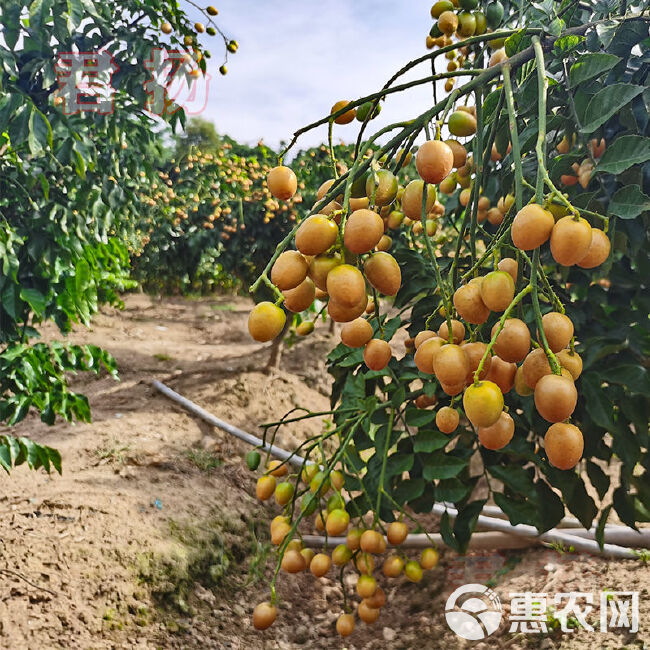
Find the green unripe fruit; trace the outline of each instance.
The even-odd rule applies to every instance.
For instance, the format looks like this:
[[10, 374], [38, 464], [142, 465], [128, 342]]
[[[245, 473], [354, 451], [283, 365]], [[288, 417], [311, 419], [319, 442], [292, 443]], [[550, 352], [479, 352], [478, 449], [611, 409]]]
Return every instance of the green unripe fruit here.
[[282, 506], [286, 505], [292, 499], [294, 492], [294, 487], [292, 483], [286, 482], [281, 482], [276, 486], [275, 493], [275, 499], [278, 504]]
[[261, 456], [258, 451], [253, 450], [246, 453], [246, 463], [248, 467], [251, 471], [255, 471], [259, 467], [261, 460]]
[[468, 11], [464, 11], [459, 14], [459, 22], [458, 31], [461, 36], [468, 37], [474, 35], [476, 28], [476, 19], [474, 15]]
[[476, 9], [479, 3], [479, 0], [459, 0], [459, 5], [462, 9], [469, 10]]
[[477, 126], [476, 119], [470, 114], [464, 111], [456, 111], [448, 118], [448, 127], [451, 134], [458, 137], [463, 137], [473, 135], [476, 131]]
[[486, 10], [486, 18], [488, 27], [492, 29], [496, 29], [501, 23], [503, 19], [504, 13], [504, 9], [503, 5], [499, 0], [495, 0], [495, 1], [489, 4]]
[[310, 482], [310, 491], [313, 493], [317, 492], [320, 487], [321, 489], [320, 495], [324, 495], [328, 491], [330, 487], [330, 483], [329, 478], [326, 478], [324, 472], [319, 471], [312, 479]]
[[417, 561], [410, 561], [405, 564], [404, 572], [407, 579], [411, 582], [417, 583], [422, 580], [423, 573], [422, 569], [420, 565]]
[[[356, 119], [360, 122], [364, 122], [370, 113], [373, 106], [374, 101], [366, 102], [357, 108]], [[381, 104], [378, 104], [368, 119], [373, 119], [377, 117], [381, 111]]]
[[327, 510], [328, 514], [336, 509], [345, 509], [345, 502], [340, 494], [334, 494], [328, 499], [327, 506]]
[[485, 14], [480, 11], [472, 13], [476, 21], [476, 25], [475, 34], [477, 35], [481, 35], [485, 33], [487, 29], [487, 22]]
[[440, 0], [431, 7], [431, 14], [432, 18], [437, 19], [445, 11], [453, 11], [455, 7], [451, 0]]
[[373, 195], [375, 205], [380, 206], [386, 206], [393, 202], [396, 196], [398, 189], [398, 182], [396, 176], [391, 172], [387, 170], [380, 170], [377, 174], [377, 183], [373, 174], [369, 175], [366, 184], [366, 194], [372, 201]]

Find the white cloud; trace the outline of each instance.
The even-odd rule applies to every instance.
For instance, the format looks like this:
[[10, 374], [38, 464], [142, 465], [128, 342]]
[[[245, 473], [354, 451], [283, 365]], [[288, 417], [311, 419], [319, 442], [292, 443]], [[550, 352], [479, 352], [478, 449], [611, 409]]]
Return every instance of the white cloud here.
[[[215, 122], [217, 129], [241, 141], [253, 143], [262, 137], [272, 146], [288, 139], [295, 130], [326, 115], [333, 103], [340, 99], [353, 99], [379, 90], [389, 77], [408, 61], [425, 53], [424, 41], [431, 24], [427, 6], [415, 0], [402, 0], [398, 4], [388, 0], [332, 0], [318, 3], [311, 0], [286, 0], [267, 3], [260, 0], [223, 0], [219, 5], [219, 24], [226, 33], [239, 41], [239, 51], [229, 59], [229, 75], [221, 78], [217, 69], [221, 63], [221, 45], [215, 37], [209, 71], [213, 77], [205, 117]], [[372, 124], [374, 131], [389, 123], [413, 118], [432, 105], [432, 87], [428, 84], [387, 98], [381, 114]], [[299, 139], [299, 146], [305, 147], [321, 143], [327, 138], [327, 128], [323, 126]], [[358, 130], [352, 125], [335, 127], [335, 138], [354, 142]], [[403, 80], [430, 75], [430, 65], [426, 62]]]

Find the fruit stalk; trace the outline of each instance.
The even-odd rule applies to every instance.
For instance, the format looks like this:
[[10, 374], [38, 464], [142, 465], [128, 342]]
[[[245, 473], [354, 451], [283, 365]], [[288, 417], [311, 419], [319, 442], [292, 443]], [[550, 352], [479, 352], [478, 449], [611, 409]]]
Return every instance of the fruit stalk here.
[[503, 68], [504, 86], [509, 124], [509, 128], [511, 136], [512, 152], [515, 168], [515, 203], [517, 211], [521, 210], [523, 206], [523, 187], [522, 189], [523, 174], [521, 158], [521, 153], [514, 104], [514, 99], [511, 81], [510, 70], [510, 64], [506, 62]]
[[[428, 59], [431, 60], [432, 70], [434, 70], [435, 58], [447, 52], [456, 50], [458, 48], [478, 42], [482, 42], [498, 38], [505, 38], [515, 33], [518, 30], [501, 30], [493, 33], [473, 36], [448, 46], [443, 47], [422, 56], [409, 62], [402, 68], [396, 72], [376, 95], [382, 95], [392, 91], [388, 90], [394, 81], [416, 66]], [[359, 133], [355, 149], [355, 155], [360, 147], [367, 122], [364, 122]], [[441, 78], [456, 76], [456, 75], [442, 73]], [[436, 101], [435, 82], [434, 83], [434, 102]], [[542, 30], [536, 29], [531, 29], [530, 32], [539, 32]], [[376, 104], [374, 104], [372, 110], [374, 111]], [[368, 98], [362, 98], [367, 101]]]
[[474, 384], [479, 383], [479, 378], [485, 363], [495, 344], [498, 336], [504, 328], [506, 320], [509, 318], [512, 312], [519, 302], [527, 295], [533, 291], [533, 284], [531, 282], [515, 296], [509, 306], [504, 311], [498, 323], [497, 329], [487, 345], [484, 353], [474, 374]]
[[337, 163], [334, 151], [333, 142], [333, 127], [334, 121], [335, 120], [331, 119], [328, 126], [328, 149], [334, 177], [336, 180], [339, 176], [337, 168]]
[[[352, 422], [350, 428], [333, 458], [331, 463], [325, 468], [323, 479], [321, 484], [316, 491], [312, 493], [308, 505], [319, 499], [321, 490], [323, 485], [344, 453], [357, 428], [366, 415], [365, 411]], [[290, 529], [278, 549], [278, 559], [272, 580], [270, 584], [273, 600], [275, 597], [275, 586], [281, 567], [282, 559], [287, 547], [294, 535], [303, 516], [304, 510], [299, 513], [293, 522]]]
[[374, 515], [373, 524], [374, 525], [378, 524], [382, 497], [389, 449], [392, 432], [394, 417], [394, 409], [392, 406], [390, 409], [387, 426], [386, 440], [384, 445], [381, 470], [379, 479], [377, 497]]
[[443, 281], [439, 265], [428, 234], [426, 222], [426, 199], [428, 188], [428, 183], [423, 183], [423, 195], [421, 217], [421, 221], [424, 225], [423, 232], [424, 240], [428, 255], [431, 260], [436, 278], [437, 285], [440, 289], [445, 304], [446, 318], [448, 326], [448, 331], [451, 337], [452, 327], [451, 319], [452, 303], [452, 299], [446, 285]]
[[[485, 151], [481, 164], [481, 172], [476, 176], [475, 184], [483, 185], [484, 180], [483, 176], [488, 167], [488, 161], [491, 151], [492, 144], [495, 140], [498, 121], [504, 102], [504, 93], [502, 92], [496, 109], [493, 123]], [[462, 277], [464, 279], [474, 272], [492, 252], [495, 248], [507, 235], [509, 228], [502, 234], [496, 233], [486, 251], [479, 262], [475, 262], [469, 272], [465, 273]], [[464, 235], [466, 224], [466, 219], [463, 219], [458, 235], [456, 253], [452, 262], [451, 273], [454, 284], [456, 283], [457, 262]], [[476, 200], [476, 205], [478, 205], [478, 196]], [[477, 138], [478, 136], [478, 127], [477, 129]]]
[[551, 351], [543, 328], [541, 311], [539, 303], [537, 278], [538, 274], [541, 270], [540, 259], [540, 250], [539, 247], [534, 250], [533, 261], [533, 265], [531, 270], [532, 300], [539, 337], [553, 373], [557, 375], [561, 375], [561, 368], [555, 354]]
[[475, 181], [472, 194], [469, 205], [471, 206], [470, 241], [470, 250], [472, 263], [476, 262], [476, 234], [478, 223], [478, 205], [483, 177], [483, 116], [482, 111], [483, 99], [482, 88], [477, 88], [475, 92], [475, 98], [477, 129], [474, 144], [474, 163], [477, 167]]

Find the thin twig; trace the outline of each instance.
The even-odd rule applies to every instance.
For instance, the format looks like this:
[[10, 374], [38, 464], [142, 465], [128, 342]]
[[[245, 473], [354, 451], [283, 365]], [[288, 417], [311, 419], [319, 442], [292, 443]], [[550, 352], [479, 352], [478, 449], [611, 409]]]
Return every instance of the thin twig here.
[[18, 578], [35, 588], [46, 592], [56, 597], [60, 596], [61, 594], [48, 588], [42, 586], [35, 583], [31, 581], [26, 577], [20, 573], [9, 569], [4, 568], [0, 568], [0, 573], [8, 574]]

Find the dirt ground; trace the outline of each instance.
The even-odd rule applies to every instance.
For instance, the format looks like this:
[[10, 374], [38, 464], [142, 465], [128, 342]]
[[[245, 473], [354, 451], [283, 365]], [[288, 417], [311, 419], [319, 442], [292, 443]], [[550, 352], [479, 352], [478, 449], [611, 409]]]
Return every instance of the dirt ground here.
[[[328, 382], [322, 359], [334, 342], [324, 328], [285, 353], [281, 370], [266, 375], [262, 371], [269, 351], [249, 339], [245, 325], [249, 303], [244, 299], [228, 297], [207, 300], [155, 299], [141, 294], [126, 296], [124, 310], [104, 309], [90, 329], [78, 328], [70, 337], [72, 342], [99, 344], [118, 359], [121, 381], [86, 375], [74, 379], [73, 387], [89, 396], [93, 414], [92, 424], [44, 426], [36, 416], [28, 418], [12, 431], [60, 449], [64, 466], [63, 476], [19, 468], [3, 480], [0, 498], [0, 647], [15, 650], [151, 648], [281, 649], [302, 648], [352, 649], [523, 648], [647, 648], [650, 643], [650, 568], [636, 561], [612, 561], [543, 549], [459, 556], [443, 551], [441, 563], [416, 586], [400, 579], [384, 586], [389, 600], [375, 626], [360, 624], [346, 641], [337, 637], [333, 626], [341, 610], [341, 590], [337, 580], [306, 575], [282, 577], [279, 584], [280, 614], [273, 628], [261, 634], [254, 631], [249, 618], [254, 604], [268, 598], [267, 586], [273, 561], [268, 541], [268, 522], [280, 509], [253, 499], [255, 475], [245, 468], [246, 445], [194, 418], [150, 387], [150, 379], [157, 378], [218, 416], [257, 435], [259, 425], [299, 405], [327, 409]], [[573, 591], [593, 593], [597, 605], [586, 619], [597, 626], [600, 591], [639, 591], [639, 633], [580, 631], [512, 635], [505, 617], [498, 631], [485, 642], [465, 642], [448, 628], [444, 615], [445, 599], [457, 585], [490, 580], [508, 611], [509, 593], [528, 591], [549, 594]], [[289, 449], [324, 425], [310, 420], [279, 434], [278, 443]]]

